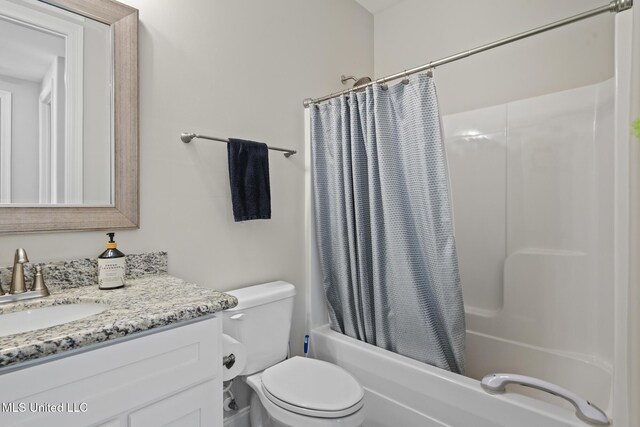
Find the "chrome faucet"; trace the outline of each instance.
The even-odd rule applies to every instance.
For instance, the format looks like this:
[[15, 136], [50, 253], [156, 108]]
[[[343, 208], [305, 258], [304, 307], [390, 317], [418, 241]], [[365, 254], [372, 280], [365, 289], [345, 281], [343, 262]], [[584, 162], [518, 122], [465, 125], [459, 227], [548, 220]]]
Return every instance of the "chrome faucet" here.
[[35, 298], [45, 297], [49, 295], [49, 291], [45, 285], [41, 265], [36, 265], [33, 283], [28, 290], [25, 283], [24, 266], [29, 260], [25, 250], [20, 248], [15, 251], [14, 262], [10, 287], [7, 294], [0, 286], [0, 304]]

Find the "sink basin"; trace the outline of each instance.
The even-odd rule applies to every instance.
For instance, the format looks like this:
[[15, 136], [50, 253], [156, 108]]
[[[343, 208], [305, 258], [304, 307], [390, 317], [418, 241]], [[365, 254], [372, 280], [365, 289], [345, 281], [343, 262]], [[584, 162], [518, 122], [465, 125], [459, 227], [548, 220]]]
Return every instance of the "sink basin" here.
[[7, 313], [0, 315], [0, 337], [46, 328], [82, 319], [102, 312], [107, 309], [107, 305], [98, 303], [80, 303], [76, 304], [70, 304], [51, 306]]

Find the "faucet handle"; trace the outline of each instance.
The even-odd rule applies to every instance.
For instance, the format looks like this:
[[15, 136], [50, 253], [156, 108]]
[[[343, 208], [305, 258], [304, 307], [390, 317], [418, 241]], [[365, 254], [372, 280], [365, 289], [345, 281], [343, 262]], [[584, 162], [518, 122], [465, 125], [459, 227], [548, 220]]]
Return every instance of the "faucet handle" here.
[[36, 265], [36, 271], [31, 289], [33, 291], [38, 291], [42, 297], [50, 295], [49, 291], [44, 282], [44, 279], [42, 273], [42, 265]]

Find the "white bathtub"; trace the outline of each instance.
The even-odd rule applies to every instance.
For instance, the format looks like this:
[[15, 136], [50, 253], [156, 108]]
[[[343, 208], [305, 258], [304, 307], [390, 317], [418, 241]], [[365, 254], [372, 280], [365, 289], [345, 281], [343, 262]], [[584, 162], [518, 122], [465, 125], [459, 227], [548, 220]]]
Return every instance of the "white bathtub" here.
[[330, 330], [327, 325], [311, 331], [311, 356], [334, 363], [346, 369], [358, 379], [365, 389], [365, 427], [386, 427], [390, 426], [415, 427], [449, 426], [454, 427], [562, 427], [568, 426], [583, 427], [588, 426], [576, 417], [574, 411], [516, 393], [510, 392], [500, 395], [491, 395], [483, 391], [478, 380], [451, 373], [353, 339]]

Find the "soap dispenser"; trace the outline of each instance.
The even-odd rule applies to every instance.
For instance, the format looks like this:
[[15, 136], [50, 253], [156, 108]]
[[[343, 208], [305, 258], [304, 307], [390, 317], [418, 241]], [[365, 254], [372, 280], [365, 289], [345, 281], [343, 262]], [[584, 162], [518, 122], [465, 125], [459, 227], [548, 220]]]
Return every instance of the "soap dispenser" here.
[[125, 276], [125, 254], [118, 250], [116, 242], [114, 240], [115, 233], [111, 232], [107, 234], [110, 239], [106, 246], [107, 249], [98, 257], [98, 279], [99, 289], [105, 289], [103, 290], [121, 288], [124, 286]]

